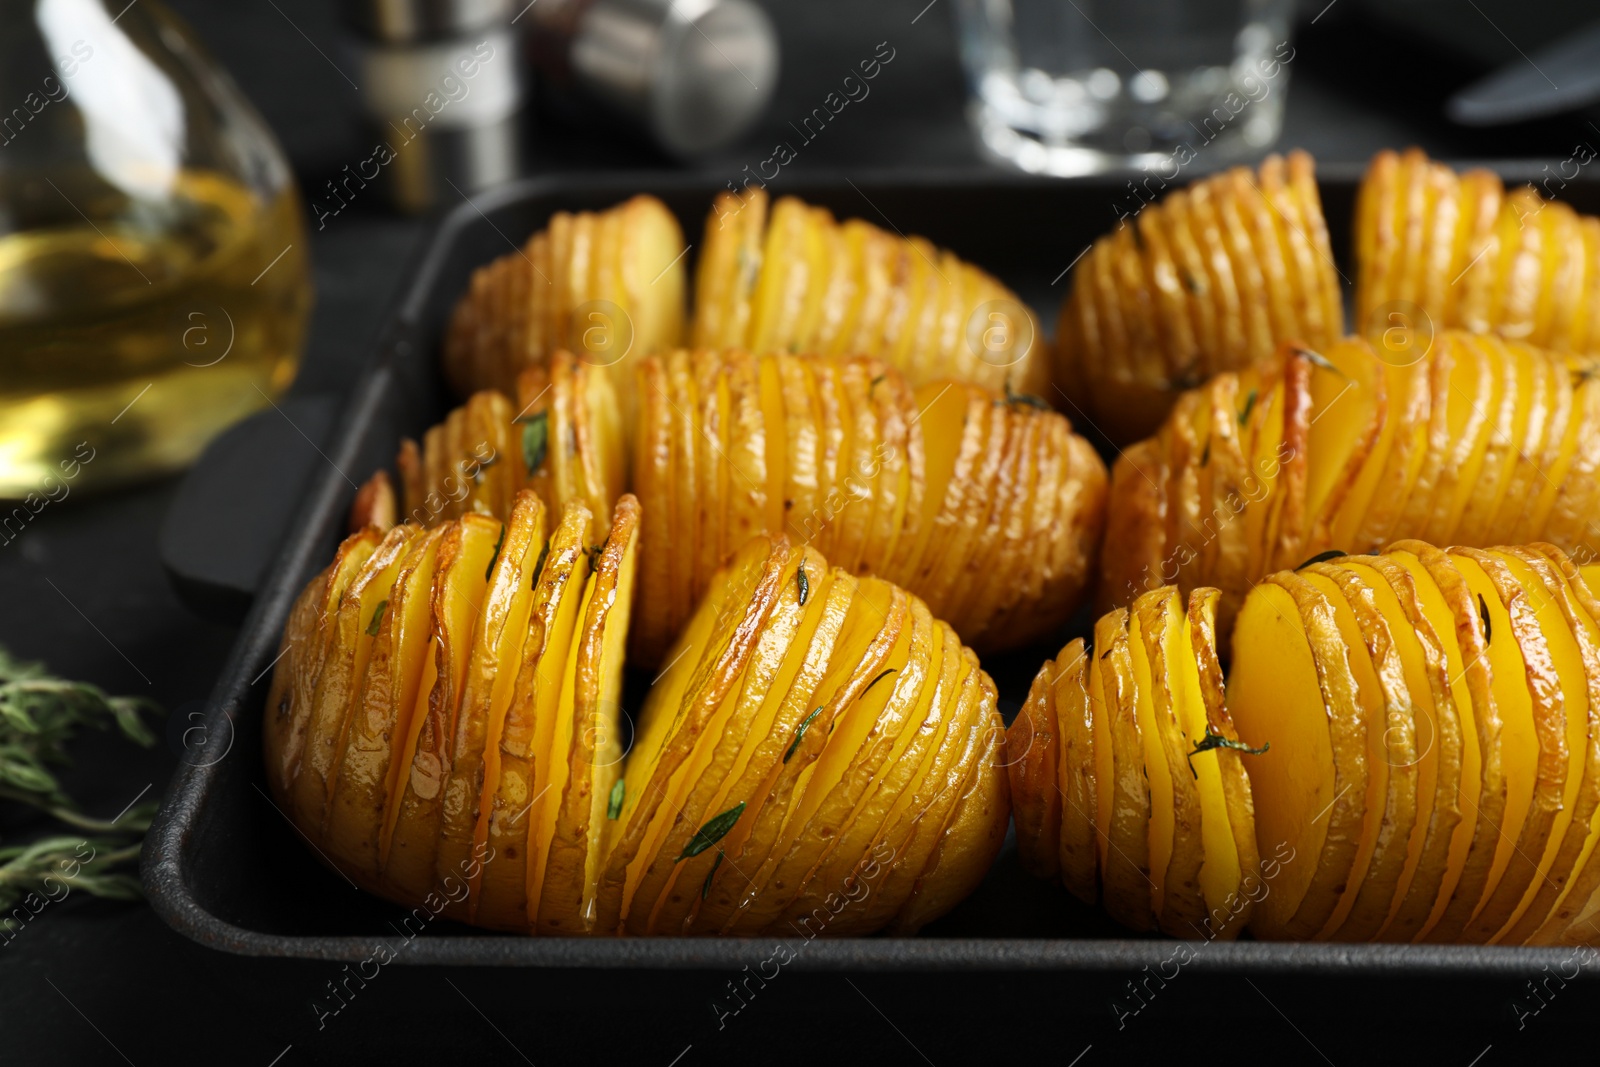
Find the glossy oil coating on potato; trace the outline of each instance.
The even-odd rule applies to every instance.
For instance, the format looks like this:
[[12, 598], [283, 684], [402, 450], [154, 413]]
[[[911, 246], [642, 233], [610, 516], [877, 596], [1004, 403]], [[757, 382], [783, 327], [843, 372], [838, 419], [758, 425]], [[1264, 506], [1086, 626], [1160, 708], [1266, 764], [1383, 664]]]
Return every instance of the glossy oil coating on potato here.
[[915, 389], [891, 367], [871, 359], [675, 352], [641, 364], [641, 420], [634, 464], [634, 487], [646, 509], [642, 544], [652, 581], [643, 586], [636, 652], [645, 663], [659, 659], [722, 560], [754, 533], [779, 533], [814, 546], [848, 572], [881, 576], [913, 592], [978, 650], [1023, 645], [1064, 623], [1081, 600], [1104, 516], [1104, 464], [1068, 421], [1031, 397], [1001, 396], [975, 386], [936, 381]]
[[675, 216], [656, 198], [641, 194], [602, 212], [558, 212], [523, 246], [474, 271], [468, 288], [454, 308], [445, 338], [442, 361], [446, 377], [459, 396], [490, 388], [513, 394], [519, 375], [528, 367], [543, 367], [554, 352], [565, 349], [600, 367], [620, 366], [629, 353], [638, 354], [681, 343], [684, 328], [687, 275], [683, 234]]
[[1592, 593], [1600, 568], [1580, 568], [1554, 546], [1439, 550], [1419, 541], [1400, 541], [1381, 554], [1334, 558], [1272, 575], [1247, 598], [1234, 633], [1227, 703], [1242, 741], [1270, 750], [1244, 760], [1255, 802], [1258, 844], [1263, 857], [1277, 849], [1293, 856], [1253, 914], [1252, 931], [1263, 938], [1546, 944], [1594, 942], [1600, 868], [1594, 849], [1600, 830], [1600, 609]]
[[1169, 587], [1142, 595], [1130, 609], [1120, 609], [1099, 620], [1090, 643], [1076, 638], [1038, 672], [1024, 707], [1008, 730], [1007, 754], [1019, 855], [1029, 873], [1060, 882], [1086, 904], [1102, 903], [1113, 917], [1136, 930], [1159, 929], [1178, 938], [1231, 939], [1243, 929], [1266, 888], [1258, 858], [1250, 787], [1244, 773], [1242, 746], [1225, 705], [1215, 629], [1216, 590], [1198, 590], [1186, 600]]
[[1285, 159], [1270, 155], [1255, 172], [1241, 166], [1200, 180], [1150, 203], [1094, 244], [1072, 269], [1070, 288], [1061, 306], [1054, 363], [1057, 382], [1075, 411], [1115, 443], [1128, 443], [1153, 431], [1182, 392], [1221, 372], [1240, 370], [1273, 358], [1284, 341], [1319, 347], [1343, 335], [1343, 316], [1339, 282], [1309, 156], [1296, 150]]
[[695, 279], [695, 304], [689, 342], [694, 348], [873, 356], [901, 370], [914, 386], [947, 379], [1041, 395], [1048, 391], [1048, 351], [1037, 317], [1010, 289], [983, 271], [919, 236], [904, 237], [855, 218], [840, 222], [828, 211], [787, 196], [772, 202], [763, 188], [719, 194], [706, 221]]
[[1157, 435], [1127, 450], [1114, 468], [1100, 593], [1104, 607], [1131, 602], [1141, 591], [1172, 583], [1185, 590], [1214, 585], [1222, 590], [1221, 623], [1225, 633], [1245, 592], [1264, 576], [1326, 551], [1368, 552], [1402, 536], [1440, 544], [1486, 545], [1544, 540], [1589, 559], [1600, 545], [1600, 381], [1566, 357], [1492, 337], [1445, 330], [1421, 345], [1386, 347], [1351, 338], [1320, 351], [1294, 349], [1276, 366], [1224, 375], [1184, 395]]
[[1409, 539], [1378, 553], [1321, 559], [1269, 575], [1249, 594], [1236, 621], [1225, 691], [1212, 624], [1216, 590], [1195, 591], [1184, 616], [1176, 589], [1158, 589], [1100, 619], [1091, 645], [1075, 640], [1042, 669], [1006, 740], [1019, 855], [1029, 872], [1055, 881], [1130, 927], [1204, 939], [1234, 935], [1245, 925], [1262, 939], [1524, 944], [1600, 944], [1600, 652], [1600, 566], [1580, 567], [1555, 546], [1443, 550]]
[[947, 624], [935, 620], [921, 601], [883, 580], [832, 568], [816, 550], [762, 537], [750, 541], [716, 577], [649, 694], [629, 759], [599, 889], [598, 924], [636, 934], [714, 934], [911, 932], [951, 908], [982, 879], [1006, 834], [1010, 801], [1000, 757], [1004, 737], [993, 685]]
[[639, 506], [631, 495], [616, 501], [607, 537], [590, 544], [590, 512], [574, 502], [553, 531], [537, 494], [518, 493], [507, 524], [475, 511], [427, 530], [411, 523], [354, 533], [294, 605], [269, 696], [263, 738], [271, 795], [324, 861], [369, 892], [479, 926], [545, 935], [800, 933], [807, 936], [914, 930], [953, 907], [984, 877], [1005, 836], [1010, 807], [994, 687], [970, 650], [917, 599], [880, 578], [857, 578], [783, 539], [754, 538], [716, 575], [635, 724], [622, 711], [622, 672], [637, 578]]
[[1356, 330], [1376, 337], [1394, 327], [1432, 331], [1457, 328], [1573, 353], [1600, 352], [1600, 219], [1579, 214], [1556, 199], [1568, 181], [1552, 172], [1538, 184], [1507, 191], [1497, 174], [1479, 168], [1458, 174], [1414, 148], [1402, 153], [1385, 150], [1374, 157], [1359, 191], [1355, 223], [1356, 289]]

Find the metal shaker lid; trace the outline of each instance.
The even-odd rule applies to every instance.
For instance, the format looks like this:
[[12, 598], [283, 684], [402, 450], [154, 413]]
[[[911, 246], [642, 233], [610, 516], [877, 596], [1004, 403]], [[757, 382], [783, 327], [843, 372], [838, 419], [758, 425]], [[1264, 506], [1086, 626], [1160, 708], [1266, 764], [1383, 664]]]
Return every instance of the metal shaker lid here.
[[506, 22], [513, 15], [513, 0], [345, 0], [342, 6], [346, 20], [359, 32], [371, 39], [388, 44], [407, 44], [467, 34], [493, 24]]
[[763, 11], [748, 0], [540, 0], [533, 9], [536, 61], [560, 84], [564, 82], [620, 112], [646, 128], [663, 149], [682, 157], [707, 152], [739, 136], [761, 115], [771, 97], [778, 75], [778, 48], [772, 25]]

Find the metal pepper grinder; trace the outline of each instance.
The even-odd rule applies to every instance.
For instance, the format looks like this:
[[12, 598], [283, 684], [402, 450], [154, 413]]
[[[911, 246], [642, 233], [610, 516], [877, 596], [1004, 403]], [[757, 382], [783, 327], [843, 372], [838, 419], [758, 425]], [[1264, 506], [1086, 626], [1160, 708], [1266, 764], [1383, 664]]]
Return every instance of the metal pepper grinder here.
[[526, 10], [529, 50], [539, 80], [541, 104], [580, 125], [601, 116], [620, 118], [675, 157], [688, 158], [714, 151], [744, 133], [764, 112], [778, 79], [778, 46], [771, 22], [760, 8], [745, 0], [539, 0]]
[[345, 0], [345, 18], [358, 35], [358, 82], [368, 127], [376, 142], [358, 177], [366, 178], [369, 170], [397, 208], [412, 212], [423, 211], [517, 177], [522, 161], [522, 114], [526, 82], [516, 36], [514, 0]]

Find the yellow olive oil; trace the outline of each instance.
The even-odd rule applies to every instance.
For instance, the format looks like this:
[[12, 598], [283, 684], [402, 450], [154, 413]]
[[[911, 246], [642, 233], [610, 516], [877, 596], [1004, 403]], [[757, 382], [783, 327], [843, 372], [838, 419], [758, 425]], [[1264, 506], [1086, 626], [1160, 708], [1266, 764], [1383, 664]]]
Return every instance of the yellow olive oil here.
[[181, 469], [222, 429], [281, 395], [295, 376], [310, 302], [306, 241], [297, 197], [289, 189], [269, 201], [237, 182], [211, 172], [191, 170], [176, 174], [169, 196], [157, 203], [127, 198], [91, 176], [9, 176], [0, 190], [0, 224], [14, 228], [0, 237], [0, 500], [45, 496], [66, 477], [74, 488], [107, 486]]

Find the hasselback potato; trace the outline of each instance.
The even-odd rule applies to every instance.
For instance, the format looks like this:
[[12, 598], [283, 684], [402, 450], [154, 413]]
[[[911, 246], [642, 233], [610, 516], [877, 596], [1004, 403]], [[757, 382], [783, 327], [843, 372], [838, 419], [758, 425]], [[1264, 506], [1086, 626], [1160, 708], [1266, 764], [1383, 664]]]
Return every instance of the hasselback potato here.
[[[1105, 519], [1107, 475], [1097, 452], [1040, 399], [943, 381], [913, 389], [901, 374], [877, 359], [676, 351], [638, 361], [639, 409], [632, 463], [627, 458], [608, 374], [560, 352], [547, 369], [525, 372], [517, 406], [498, 393], [481, 393], [428, 433], [422, 450], [406, 441], [400, 455], [407, 519], [423, 524], [476, 509], [502, 515], [501, 499], [529, 484], [556, 510], [578, 500], [604, 525], [615, 497], [630, 488], [645, 506], [641, 532], [644, 573], [630, 654], [642, 665], [656, 664], [681, 630], [713, 574], [736, 548], [756, 533], [779, 534], [815, 547], [851, 573], [879, 575], [915, 593], [977, 649], [1016, 647], [1050, 633], [1068, 619], [1085, 596]], [[436, 472], [419, 482], [408, 471]], [[493, 428], [474, 420], [498, 416]]]
[[[1246, 868], [1245, 906], [1233, 910], [1258, 938], [1551, 944], [1600, 942], [1592, 922], [1600, 908], [1600, 681], [1600, 567], [1579, 568], [1554, 545], [1441, 551], [1418, 541], [1400, 541], [1379, 554], [1333, 558], [1269, 576], [1246, 599], [1233, 635], [1224, 713], [1183, 723], [1184, 689], [1198, 673], [1206, 711], [1221, 703], [1213, 647], [1196, 639], [1193, 664], [1169, 661], [1165, 681], [1147, 628], [1148, 668], [1139, 662], [1136, 620], [1155, 617], [1176, 631], [1178, 593], [1165, 588], [1100, 621], [1091, 666], [1077, 642], [1043, 670], [1008, 739], [1019, 846], [1025, 863], [1139, 928], [1151, 925], [1151, 898], [1162, 893], [1175, 922], [1156, 912], [1163, 930], [1182, 936], [1215, 936], [1190, 926], [1195, 908], [1240, 876], [1226, 833], [1252, 815], [1259, 869]], [[1225, 774], [1241, 763], [1249, 784], [1227, 793]], [[1191, 632], [1196, 607], [1217, 594], [1209, 589], [1190, 596]], [[1148, 739], [1151, 722], [1161, 731], [1166, 750]]]
[[1076, 638], [1038, 672], [1025, 704], [1008, 731], [1007, 756], [1020, 859], [1029, 873], [1059, 881], [1086, 903], [1102, 902], [1110, 915], [1136, 930], [1159, 929], [1177, 937], [1232, 938], [1245, 926], [1262, 889], [1251, 795], [1223, 694], [1215, 627], [1216, 590], [1196, 590], [1187, 601], [1170, 586], [1141, 596], [1130, 609], [1118, 609], [1099, 619], [1089, 643]]
[[635, 577], [639, 507], [630, 495], [617, 501], [608, 536], [591, 545], [587, 509], [575, 502], [547, 538], [545, 506], [531, 490], [517, 494], [508, 524], [476, 512], [426, 530], [411, 524], [354, 533], [293, 606], [268, 700], [263, 742], [272, 796], [325, 860], [363, 888], [410, 906], [443, 899], [442, 915], [491, 928], [545, 934], [804, 932], [804, 936], [914, 929], [952, 907], [982, 878], [1004, 838], [1010, 810], [994, 688], [970, 651], [914, 597], [878, 578], [856, 578], [782, 539], [755, 538], [716, 576], [631, 732], [621, 707], [622, 673]]
[[1402, 154], [1380, 151], [1369, 168], [1358, 195], [1355, 229], [1357, 328], [1375, 336], [1396, 327], [1427, 331], [1459, 328], [1478, 333], [1491, 333], [1556, 350], [1584, 353], [1600, 350], [1600, 219], [1578, 215], [1570, 206], [1548, 198], [1567, 182], [1554, 174], [1545, 180], [1543, 191], [1533, 186], [1507, 191], [1498, 176], [1481, 168], [1459, 174], [1413, 148]]
[[856, 218], [837, 222], [829, 211], [786, 196], [771, 204], [764, 188], [748, 186], [743, 192], [719, 194], [707, 219], [697, 267], [690, 343], [693, 348], [874, 356], [900, 369], [915, 386], [946, 379], [1034, 394], [1047, 392], [1049, 377], [1047, 345], [1034, 314], [1004, 284], [923, 238], [895, 235]]
[[647, 509], [642, 541], [651, 578], [641, 590], [638, 654], [649, 663], [675, 634], [721, 559], [754, 532], [778, 532], [815, 546], [851, 573], [878, 575], [912, 590], [976, 648], [1014, 647], [1048, 633], [1070, 617], [1086, 588], [1104, 514], [1105, 472], [1100, 458], [1064, 418], [1030, 397], [1000, 396], [976, 386], [934, 381], [916, 389], [890, 367], [873, 359], [695, 354], [679, 351], [641, 363], [641, 423], [632, 484]]
[[[1586, 367], [1527, 345], [1447, 330], [1434, 336], [1425, 354], [1417, 344], [1391, 349], [1348, 338], [1319, 352], [1292, 348], [1278, 364], [1221, 376], [1183, 396], [1157, 435], [1127, 450], [1114, 466], [1101, 589], [1102, 606], [1129, 603], [1142, 592], [1171, 582], [1186, 591], [1208, 585], [1221, 588], [1224, 633], [1245, 591], [1265, 575], [1326, 551], [1370, 551], [1400, 537], [1472, 545], [1549, 541], [1588, 560], [1600, 543], [1592, 519], [1600, 508], [1600, 385]], [[1389, 362], [1402, 349], [1414, 362]]]
[[1073, 267], [1068, 293], [1061, 307], [1054, 361], [1056, 378], [1074, 408], [1113, 442], [1126, 443], [1152, 432], [1180, 394], [1220, 372], [1239, 370], [1272, 358], [1284, 341], [1320, 348], [1343, 335], [1343, 315], [1339, 282], [1309, 156], [1296, 150], [1285, 159], [1270, 155], [1255, 173], [1241, 166], [1197, 181], [1146, 206], [1092, 246]]
[[656, 198], [642, 194], [603, 212], [558, 212], [523, 245], [473, 272], [469, 287], [455, 307], [448, 325], [442, 354], [445, 376], [459, 396], [490, 388], [513, 393], [518, 375], [529, 366], [543, 366], [556, 350], [569, 350], [597, 366], [616, 366], [630, 353], [638, 354], [681, 343], [684, 326], [687, 269], [684, 264], [685, 243], [676, 217]]

